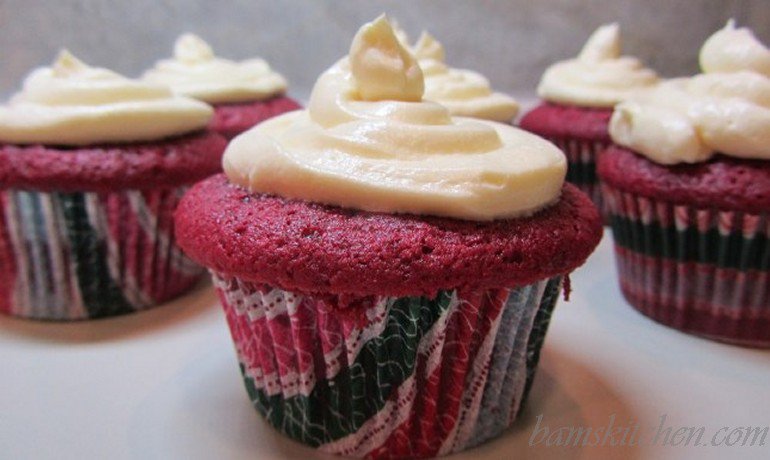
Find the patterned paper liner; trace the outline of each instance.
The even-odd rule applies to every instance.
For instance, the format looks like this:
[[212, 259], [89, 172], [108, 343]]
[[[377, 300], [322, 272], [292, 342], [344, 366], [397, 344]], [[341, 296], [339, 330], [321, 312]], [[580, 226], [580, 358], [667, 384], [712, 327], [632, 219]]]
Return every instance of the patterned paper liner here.
[[542, 136], [564, 152], [568, 162], [568, 168], [566, 180], [576, 186], [590, 197], [592, 201], [602, 213], [607, 221], [608, 212], [605, 208], [604, 201], [596, 172], [596, 166], [599, 155], [612, 144], [608, 141], [585, 140], [570, 138]]
[[215, 284], [222, 300], [247, 390], [256, 409], [278, 430], [296, 440], [329, 453], [354, 457], [381, 458], [424, 458], [463, 450], [499, 435], [515, 419], [531, 385], [546, 330], [561, 289], [561, 276], [516, 289], [484, 291], [480, 293], [442, 292], [434, 299], [377, 297], [356, 313], [334, 311], [323, 298], [299, 295], [214, 274]]
[[621, 289], [629, 302], [642, 313], [661, 323], [680, 330], [722, 341], [757, 347], [770, 347], [770, 243], [770, 220], [768, 213], [756, 214], [697, 208], [660, 201], [624, 192], [604, 185], [605, 197], [611, 217]]
[[46, 193], [16, 190], [0, 190], [0, 312], [20, 317], [58, 321], [90, 319], [124, 314], [149, 308], [179, 295], [193, 286], [205, 271], [187, 258], [175, 244], [173, 233], [173, 212], [185, 188], [142, 191], [131, 190], [108, 193]]

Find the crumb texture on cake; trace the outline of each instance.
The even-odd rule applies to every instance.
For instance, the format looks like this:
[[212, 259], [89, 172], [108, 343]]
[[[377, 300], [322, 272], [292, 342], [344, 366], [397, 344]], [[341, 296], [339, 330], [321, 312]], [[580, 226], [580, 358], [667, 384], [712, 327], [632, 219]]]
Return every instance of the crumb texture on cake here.
[[590, 108], [562, 105], [547, 102], [543, 102], [523, 116], [519, 124], [521, 128], [548, 138], [572, 138], [580, 140], [597, 141], [610, 141], [608, 129], [609, 122], [612, 115], [612, 108]]
[[770, 162], [761, 160], [748, 160], [719, 155], [706, 162], [668, 166], [657, 164], [629, 150], [619, 146], [612, 146], [600, 156], [597, 168], [601, 180], [620, 190], [674, 203], [702, 208], [716, 208], [721, 210], [746, 212], [754, 214], [767, 213], [770, 208]]
[[176, 213], [178, 243], [193, 259], [219, 273], [296, 292], [342, 295], [433, 296], [440, 290], [470, 288], [476, 289], [516, 287], [569, 272], [583, 263], [598, 243], [602, 233], [600, 216], [588, 198], [571, 185], [565, 184], [561, 200], [532, 217], [481, 223], [447, 218], [364, 212], [251, 193], [229, 183], [224, 175], [217, 175], [198, 184], [184, 197]]
[[113, 191], [117, 189], [150, 189], [158, 187], [173, 187], [190, 184], [221, 171], [221, 160], [227, 141], [221, 135], [210, 132], [200, 132], [165, 140], [131, 144], [102, 145], [83, 147], [66, 147], [35, 145], [24, 146], [0, 143], [0, 187], [41, 191], [46, 192], [57, 191], [62, 192], [77, 191], [92, 192]]
[[214, 115], [209, 125], [210, 129], [221, 134], [230, 139], [247, 130], [259, 123], [280, 114], [303, 108], [294, 100], [285, 96], [279, 96], [266, 100], [252, 101], [240, 103], [226, 103], [214, 105]]

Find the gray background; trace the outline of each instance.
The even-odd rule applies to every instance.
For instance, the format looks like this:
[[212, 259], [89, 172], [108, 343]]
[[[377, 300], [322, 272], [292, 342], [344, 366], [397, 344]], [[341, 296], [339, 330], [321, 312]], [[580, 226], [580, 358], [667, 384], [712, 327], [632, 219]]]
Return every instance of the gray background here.
[[253, 0], [219, 1], [196, 0], [180, 1], [158, 0], [109, 1], [85, 0], [42, 1], [0, 0], [0, 97], [15, 91], [24, 75], [33, 67], [49, 63], [60, 47], [67, 47], [88, 63], [110, 68], [135, 77], [158, 58], [170, 55], [175, 36], [188, 30], [199, 34], [212, 44], [217, 54], [231, 58], [264, 57], [290, 80], [290, 93], [304, 99], [318, 74], [346, 52], [357, 27], [384, 11], [396, 17], [414, 41], [422, 29], [429, 29], [445, 46], [451, 65], [479, 70], [490, 78], [497, 89], [518, 95], [531, 96], [543, 70], [549, 63], [575, 55], [592, 30], [604, 22], [617, 21], [622, 25], [626, 52], [641, 58], [665, 76], [685, 75], [697, 71], [697, 52], [704, 39], [731, 17], [752, 28], [766, 43], [770, 42], [770, 0], [507, 0], [398, 0], [389, 1]]

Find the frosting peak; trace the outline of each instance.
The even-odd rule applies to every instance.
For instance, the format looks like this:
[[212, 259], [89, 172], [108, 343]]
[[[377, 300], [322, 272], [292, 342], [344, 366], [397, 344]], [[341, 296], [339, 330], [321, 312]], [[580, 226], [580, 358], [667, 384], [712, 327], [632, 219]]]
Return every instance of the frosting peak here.
[[65, 50], [60, 52], [52, 66], [36, 69], [28, 75], [21, 90], [5, 105], [0, 106], [0, 141], [19, 144], [83, 145], [108, 142], [148, 141], [181, 134], [206, 127], [212, 113], [211, 107], [200, 102], [173, 95], [167, 87], [129, 79], [107, 69], [90, 67]]
[[445, 52], [442, 44], [426, 31], [423, 31], [418, 40], [414, 46], [413, 50], [415, 57], [419, 60], [426, 60], [430, 59], [442, 62], [445, 62]]
[[437, 102], [447, 107], [452, 115], [470, 117], [503, 122], [510, 122], [518, 111], [518, 103], [512, 98], [501, 93], [493, 92], [489, 81], [481, 74], [468, 70], [451, 68], [445, 64], [445, 53], [442, 44], [431, 35], [424, 31], [412, 49], [412, 51], [417, 59], [425, 77], [425, 99]]
[[770, 160], [770, 53], [748, 29], [736, 29], [731, 20], [726, 27], [712, 35], [703, 45], [700, 56], [703, 73], [693, 77], [674, 80], [637, 95], [616, 107], [610, 123], [610, 134], [616, 143], [629, 147], [655, 161], [662, 164], [691, 163], [706, 161], [717, 152], [736, 157]]
[[[378, 212], [426, 214], [474, 220], [506, 218], [532, 213], [558, 199], [566, 170], [566, 162], [562, 153], [550, 143], [511, 126], [487, 121], [451, 117], [444, 106], [420, 99], [422, 75], [408, 51], [400, 44], [387, 21], [382, 17], [362, 27], [354, 39], [348, 58], [341, 60], [321, 75], [315, 84], [307, 110], [291, 112], [266, 121], [232, 140], [223, 158], [223, 166], [230, 181], [257, 193], [277, 194], [289, 198]], [[373, 73], [375, 69], [385, 69], [384, 83]]]
[[188, 33], [179, 37], [174, 46], [174, 58], [159, 61], [153, 68], [144, 73], [143, 80], [169, 86], [175, 93], [204, 101], [211, 104], [247, 102], [267, 99], [285, 92], [287, 84], [283, 77], [272, 70], [265, 60], [253, 59], [237, 62], [217, 57], [211, 47], [199, 37]]
[[351, 72], [356, 83], [357, 89], [362, 100], [370, 101], [389, 100], [412, 101], [421, 101], [424, 90], [424, 84], [422, 71], [413, 56], [402, 46], [384, 15], [382, 15], [372, 22], [363, 26], [354, 37], [349, 54]]
[[731, 72], [743, 70], [750, 71], [770, 77], [770, 50], [759, 41], [749, 28], [735, 28], [735, 21], [731, 19], [723, 29], [713, 34], [703, 45], [699, 57], [700, 65], [704, 73]]
[[591, 35], [581, 51], [579, 55], [579, 59], [585, 62], [592, 62], [617, 59], [621, 56], [621, 44], [619, 27], [617, 23], [612, 23], [600, 27]]
[[60, 51], [51, 67], [51, 73], [57, 77], [68, 77], [80, 72], [88, 70], [88, 66], [71, 54], [68, 50], [65, 49]]
[[213, 50], [205, 41], [196, 35], [190, 33], [186, 33], [179, 37], [175, 43], [174, 48], [174, 57], [179, 61], [189, 63], [198, 63], [213, 60], [215, 57]]
[[645, 68], [638, 59], [621, 55], [621, 45], [620, 30], [618, 24], [610, 24], [599, 27], [591, 36], [576, 59], [559, 62], [549, 67], [544, 74], [537, 89], [538, 95], [545, 100], [561, 104], [588, 107], [609, 108], [626, 99], [634, 92], [654, 85], [658, 80], [657, 75], [652, 70]]

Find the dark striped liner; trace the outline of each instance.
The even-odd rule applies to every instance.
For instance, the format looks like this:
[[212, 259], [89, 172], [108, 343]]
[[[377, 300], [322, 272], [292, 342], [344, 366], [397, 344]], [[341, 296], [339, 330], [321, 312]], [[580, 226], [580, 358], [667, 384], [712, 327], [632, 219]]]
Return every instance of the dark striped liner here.
[[372, 458], [423, 458], [452, 453], [477, 445], [502, 433], [516, 418], [532, 382], [551, 315], [561, 289], [561, 276], [514, 289], [500, 289], [477, 292], [441, 291], [435, 299], [420, 297], [379, 297], [357, 312], [339, 312], [322, 297], [292, 293], [214, 273], [215, 284], [220, 294], [249, 396], [257, 410], [279, 431], [303, 443], [337, 455]]
[[590, 197], [593, 202], [605, 217], [606, 222], [607, 211], [605, 206], [596, 172], [596, 165], [599, 155], [612, 144], [608, 141], [599, 141], [543, 136], [548, 140], [553, 143], [565, 153], [568, 162], [567, 181], [575, 185]]
[[81, 320], [119, 315], [145, 309], [171, 299], [192, 287], [204, 271], [184, 256], [174, 243], [173, 228], [173, 213], [184, 188], [148, 191], [124, 191], [109, 193], [45, 193], [17, 190], [0, 190], [0, 211], [3, 227], [0, 231], [0, 287], [6, 291], [0, 305], [0, 311], [15, 316], [46, 320]]
[[770, 219], [768, 212], [756, 214], [686, 206], [623, 192], [605, 184], [603, 188], [612, 226], [621, 287], [625, 296], [633, 306], [652, 319], [678, 329], [718, 340], [756, 347], [770, 347], [770, 243]]

